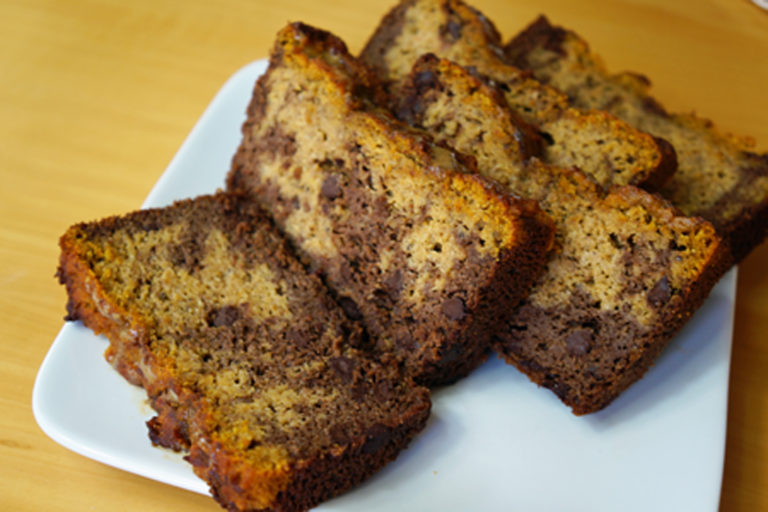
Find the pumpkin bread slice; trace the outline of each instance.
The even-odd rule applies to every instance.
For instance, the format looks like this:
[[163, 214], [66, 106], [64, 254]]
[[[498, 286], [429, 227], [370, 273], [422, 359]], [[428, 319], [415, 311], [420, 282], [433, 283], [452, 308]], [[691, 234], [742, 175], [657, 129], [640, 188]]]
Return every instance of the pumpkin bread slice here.
[[266, 216], [252, 201], [232, 195], [222, 194], [183, 201], [162, 209], [152, 209], [74, 226], [62, 236], [59, 276], [69, 295], [68, 320], [79, 320], [111, 341], [105, 356], [126, 379], [145, 388], [157, 416], [148, 422], [153, 443], [186, 452], [196, 474], [206, 481], [215, 499], [227, 510], [303, 511], [357, 484], [396, 456], [425, 424], [430, 408], [428, 391], [401, 377], [397, 368], [376, 363], [360, 352], [361, 330], [347, 319], [316, 276], [308, 275]]
[[519, 156], [514, 154], [516, 126], [501, 93], [451, 61], [427, 54], [418, 61], [401, 91], [399, 117], [432, 134], [436, 139], [476, 158], [480, 172], [499, 181], [515, 194], [537, 200], [556, 224], [555, 254], [521, 307], [506, 314], [506, 324], [495, 337], [494, 348], [538, 384], [551, 390], [578, 415], [594, 412], [606, 406], [647, 371], [666, 344], [698, 308], [729, 264], [714, 228], [702, 219], [685, 217], [659, 197], [629, 185], [606, 192], [578, 170], [552, 166], [533, 159], [521, 163]]
[[507, 64], [499, 34], [492, 22], [477, 10], [459, 0], [403, 0], [384, 17], [361, 53], [361, 58], [388, 86], [393, 98], [398, 98], [399, 83], [407, 76], [416, 60], [423, 54], [432, 53], [472, 69], [476, 73], [500, 87], [509, 106], [527, 123], [535, 128], [545, 140], [541, 157], [544, 162], [567, 167], [577, 166], [603, 186], [630, 184], [657, 187], [664, 183], [676, 168], [674, 153], [666, 142], [642, 132], [604, 111], [580, 109], [572, 106], [566, 95], [552, 87], [541, 84], [526, 72]]
[[447, 384], [466, 374], [486, 358], [489, 339], [496, 328], [500, 313], [517, 305], [543, 267], [552, 241], [552, 223], [534, 201], [518, 199], [500, 190], [496, 184], [478, 176], [458, 154], [432, 143], [430, 139], [398, 122], [379, 105], [381, 98], [376, 78], [350, 54], [342, 41], [329, 33], [295, 22], [279, 33], [267, 72], [258, 80], [243, 128], [243, 139], [228, 177], [228, 188], [250, 194], [263, 205], [300, 253], [305, 262], [322, 276], [349, 317], [362, 322], [371, 338], [371, 349], [383, 360], [395, 359], [418, 382], [429, 385]]
[[514, 63], [531, 71], [536, 78], [564, 92], [578, 107], [604, 109], [638, 128], [665, 139], [674, 146], [678, 161], [678, 171], [661, 190], [662, 194], [688, 215], [702, 216], [711, 222], [732, 248], [734, 262], [738, 263], [768, 235], [768, 154], [754, 152], [754, 140], [721, 133], [712, 122], [693, 115], [668, 112], [650, 93], [650, 81], [642, 75], [628, 72], [615, 74], [609, 72], [599, 55], [592, 51], [586, 41], [574, 32], [551, 24], [545, 17], [540, 17], [510, 41], [506, 48], [507, 55]]

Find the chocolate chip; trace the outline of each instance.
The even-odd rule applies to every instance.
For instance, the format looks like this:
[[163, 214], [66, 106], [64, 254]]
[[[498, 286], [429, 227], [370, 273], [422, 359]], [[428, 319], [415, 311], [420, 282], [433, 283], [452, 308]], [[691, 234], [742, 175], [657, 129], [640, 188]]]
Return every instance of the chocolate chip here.
[[214, 327], [228, 327], [233, 325], [240, 317], [240, 309], [236, 306], [229, 305], [210, 310], [207, 316], [208, 325]]
[[391, 274], [384, 278], [383, 283], [387, 289], [393, 299], [396, 299], [402, 291], [403, 283], [403, 276], [402, 269], [397, 269]]
[[589, 350], [594, 339], [594, 335], [593, 331], [586, 329], [579, 329], [568, 334], [565, 340], [567, 349], [571, 355], [578, 356], [586, 354]]
[[642, 102], [643, 109], [650, 113], [655, 114], [661, 117], [669, 117], [669, 115], [666, 111], [663, 106], [654, 99], [650, 97], [645, 97]]
[[356, 367], [356, 362], [352, 359], [342, 356], [329, 359], [329, 365], [342, 379], [345, 384], [351, 381]]
[[350, 261], [345, 260], [341, 262], [339, 270], [342, 284], [353, 282], [355, 279], [355, 269], [351, 266]]
[[366, 430], [366, 436], [367, 438], [362, 448], [362, 452], [365, 454], [373, 454], [377, 452], [387, 444], [391, 437], [388, 429], [382, 423], [376, 423]]
[[306, 348], [310, 345], [310, 340], [305, 333], [295, 329], [290, 329], [286, 332], [285, 337], [286, 341], [290, 342], [294, 347], [301, 348]]
[[441, 33], [442, 37], [449, 36], [451, 41], [457, 41], [461, 38], [462, 28], [462, 22], [454, 20], [449, 20], [441, 29]]
[[373, 293], [372, 301], [377, 307], [385, 309], [391, 309], [393, 304], [392, 303], [392, 299], [388, 291], [383, 289], [376, 289]]
[[453, 297], [445, 301], [442, 305], [442, 313], [451, 320], [459, 321], [463, 319], [466, 315], [465, 307], [464, 303], [462, 299], [457, 297]]
[[374, 388], [374, 394], [376, 398], [379, 403], [385, 403], [391, 400], [394, 392], [392, 388], [392, 381], [385, 379], [377, 382]]
[[348, 425], [344, 423], [338, 423], [331, 426], [329, 430], [329, 435], [332, 442], [338, 445], [344, 445], [349, 442]]
[[659, 307], [665, 304], [669, 299], [671, 295], [671, 289], [669, 285], [669, 281], [667, 276], [665, 276], [660, 279], [648, 293], [647, 298], [648, 302], [654, 307]]
[[347, 297], [341, 297], [339, 300], [339, 304], [347, 316], [349, 318], [353, 320], [362, 320], [362, 315], [357, 305], [351, 298]]
[[416, 73], [413, 79], [414, 84], [419, 88], [424, 89], [435, 88], [438, 82], [438, 78], [435, 72], [428, 69], [429, 70], [420, 71]]
[[414, 348], [414, 341], [411, 333], [406, 330], [401, 331], [403, 332], [397, 334], [395, 338], [396, 345], [401, 348], [407, 349], [409, 350]]
[[536, 361], [532, 359], [521, 359], [516, 363], [525, 370], [527, 370], [533, 373], [541, 373], [546, 371], [546, 368]]
[[181, 267], [193, 273], [201, 268], [204, 255], [204, 247], [201, 241], [195, 236], [191, 234], [185, 234], [181, 236], [179, 243], [169, 247], [169, 256], [174, 266]]
[[342, 190], [340, 185], [338, 175], [332, 174], [327, 177], [323, 182], [321, 188], [321, 192], [327, 199], [332, 200], [336, 199], [342, 195]]

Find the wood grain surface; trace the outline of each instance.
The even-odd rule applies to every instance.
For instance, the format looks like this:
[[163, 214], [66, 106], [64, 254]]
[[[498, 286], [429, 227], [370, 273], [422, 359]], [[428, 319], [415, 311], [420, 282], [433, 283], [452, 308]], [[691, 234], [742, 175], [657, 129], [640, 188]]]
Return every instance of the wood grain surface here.
[[[357, 53], [393, 0], [238, 0], [212, 2], [205, 0], [83, 0], [79, 1], [4, 0], [0, 6], [0, 278], [0, 509], [12, 511], [155, 510], [218, 511], [213, 500], [129, 474], [69, 452], [46, 437], [33, 420], [30, 397], [37, 370], [62, 323], [66, 294], [53, 277], [58, 257], [57, 238], [73, 223], [137, 209], [223, 81], [243, 65], [267, 55], [276, 32], [289, 21], [300, 20], [335, 32]], [[672, 111], [694, 111], [715, 121], [722, 130], [754, 137], [758, 149], [768, 152], [768, 14], [747, 0], [545, 1], [476, 0], [473, 4], [494, 21], [506, 40], [540, 13], [583, 34], [604, 57], [611, 70], [639, 70], [652, 79], [656, 96]], [[726, 511], [768, 511], [768, 244], [761, 245], [739, 268], [724, 475], [720, 509]]]

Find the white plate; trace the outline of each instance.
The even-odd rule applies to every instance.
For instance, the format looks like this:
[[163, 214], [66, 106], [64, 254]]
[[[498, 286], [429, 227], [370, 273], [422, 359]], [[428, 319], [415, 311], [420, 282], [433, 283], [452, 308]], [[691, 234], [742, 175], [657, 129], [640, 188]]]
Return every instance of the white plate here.
[[[398, 459], [358, 488], [319, 507], [326, 511], [509, 511], [645, 511], [717, 510], [723, 463], [730, 353], [736, 277], [735, 269], [720, 282], [702, 308], [645, 377], [605, 410], [587, 417], [575, 417], [548, 391], [535, 386], [513, 368], [494, 358], [459, 383], [434, 393], [433, 413], [427, 428]], [[68, 323], [61, 329], [39, 371], [33, 394], [33, 411], [40, 426], [51, 438], [77, 453], [123, 469], [196, 492], [207, 493], [207, 486], [197, 478], [179, 455], [150, 446], [144, 422], [152, 415], [143, 391], [128, 384], [101, 357], [108, 342], [94, 335], [79, 323]], [[216, 96], [146, 200], [145, 206], [164, 206], [175, 199], [211, 192], [221, 186], [240, 138], [240, 128], [255, 80], [266, 69], [266, 61], [258, 61], [237, 72]]]

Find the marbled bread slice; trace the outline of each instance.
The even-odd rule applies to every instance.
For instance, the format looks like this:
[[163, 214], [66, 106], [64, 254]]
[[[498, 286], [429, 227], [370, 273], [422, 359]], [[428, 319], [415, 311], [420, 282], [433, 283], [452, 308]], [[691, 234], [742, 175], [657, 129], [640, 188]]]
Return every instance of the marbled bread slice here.
[[574, 32], [551, 24], [545, 17], [540, 17], [510, 41], [506, 48], [507, 55], [515, 64], [530, 70], [536, 78], [561, 90], [578, 106], [606, 110], [636, 127], [667, 140], [674, 146], [678, 160], [678, 171], [660, 191], [687, 215], [699, 215], [711, 221], [731, 247], [736, 264], [764, 240], [768, 231], [768, 153], [759, 154], [754, 151], [754, 141], [720, 133], [711, 122], [691, 114], [670, 113], [649, 93], [650, 81], [644, 76], [634, 73], [610, 74], [601, 58], [591, 50], [587, 42]]
[[110, 340], [106, 358], [132, 383], [144, 386], [157, 416], [148, 422], [153, 443], [186, 452], [196, 474], [208, 482], [214, 498], [227, 510], [303, 511], [355, 485], [396, 456], [425, 424], [430, 408], [428, 391], [399, 376], [399, 369], [374, 362], [359, 351], [361, 328], [348, 320], [316, 276], [308, 275], [267, 217], [249, 198], [222, 194], [183, 201], [166, 208], [146, 210], [71, 227], [62, 237], [59, 277], [69, 293], [68, 320], [78, 320]]
[[577, 166], [603, 186], [630, 184], [657, 187], [664, 183], [674, 171], [676, 166], [674, 153], [668, 144], [636, 129], [605, 111], [579, 109], [572, 106], [567, 96], [554, 88], [540, 83], [528, 73], [507, 64], [501, 46], [501, 39], [494, 25], [478, 11], [459, 0], [404, 0], [385, 16], [361, 53], [361, 58], [389, 86], [393, 97], [397, 97], [398, 84], [410, 71], [417, 58], [426, 53], [432, 53], [471, 68], [478, 74], [498, 85], [502, 90], [509, 105], [523, 120], [537, 129], [546, 141], [541, 157], [544, 162], [568, 167]]
[[243, 128], [243, 139], [228, 177], [228, 189], [245, 191], [262, 203], [311, 268], [320, 273], [350, 318], [361, 321], [370, 335], [372, 348], [381, 359], [400, 361], [406, 373], [421, 383], [433, 385], [453, 382], [485, 359], [490, 335], [495, 331], [500, 313], [517, 305], [543, 267], [552, 241], [552, 224], [535, 202], [511, 197], [461, 163], [461, 157], [402, 124], [377, 105], [377, 81], [349, 52], [342, 41], [328, 33], [297, 22], [280, 31], [267, 72], [258, 80]]
[[418, 61], [400, 94], [399, 117], [433, 135], [436, 139], [476, 158], [479, 171], [505, 185], [512, 192], [538, 201], [556, 224], [555, 253], [521, 307], [509, 313], [493, 344], [498, 352], [537, 383], [550, 389], [577, 414], [591, 413], [606, 406], [647, 371], [666, 344], [696, 310], [727, 267], [727, 251], [723, 250], [713, 227], [702, 219], [685, 217], [659, 197], [630, 185], [615, 188], [607, 193], [578, 170], [551, 166], [534, 159], [521, 163], [514, 153], [515, 121], [501, 95], [459, 65], [427, 54]]

